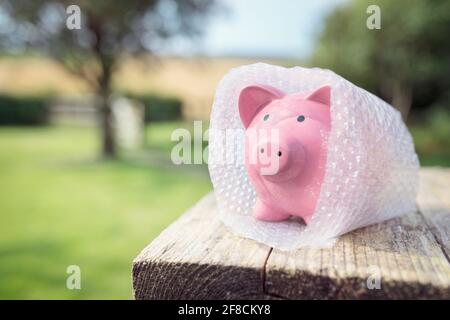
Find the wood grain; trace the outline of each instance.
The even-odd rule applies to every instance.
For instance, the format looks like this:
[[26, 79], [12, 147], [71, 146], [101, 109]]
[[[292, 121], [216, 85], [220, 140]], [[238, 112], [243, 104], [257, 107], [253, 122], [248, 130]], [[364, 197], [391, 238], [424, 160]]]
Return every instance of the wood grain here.
[[195, 206], [167, 229], [146, 248], [142, 252], [135, 260], [133, 266], [133, 286], [136, 299], [211, 299], [264, 298], [261, 279], [261, 269], [268, 255], [268, 248], [253, 241], [238, 237], [228, 232], [221, 222], [217, 219], [215, 197], [210, 193]]
[[135, 299], [340, 299], [367, 298], [414, 299], [427, 298], [450, 299], [450, 169], [422, 169], [418, 203], [419, 211], [387, 222], [360, 229], [341, 237], [331, 249], [301, 249], [290, 252], [283, 252], [231, 234], [218, 219], [214, 195], [208, 195], [167, 229], [140, 253], [133, 263], [133, 286]]

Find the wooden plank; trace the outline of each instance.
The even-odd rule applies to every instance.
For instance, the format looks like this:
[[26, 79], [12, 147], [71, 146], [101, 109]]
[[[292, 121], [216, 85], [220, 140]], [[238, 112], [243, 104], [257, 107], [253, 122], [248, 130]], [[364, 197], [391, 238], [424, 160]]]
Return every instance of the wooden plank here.
[[418, 205], [421, 213], [424, 217], [426, 222], [433, 233], [437, 242], [438, 242], [447, 258], [450, 262], [450, 169], [434, 168], [422, 170], [421, 175], [420, 187], [418, 197]]
[[[370, 298], [450, 298], [450, 267], [439, 246], [435, 241], [432, 233], [424, 226], [423, 221], [418, 214], [412, 214], [405, 217], [377, 225], [358, 230], [339, 239], [334, 247], [329, 249], [301, 249], [290, 253], [273, 250], [266, 265], [266, 286], [267, 293], [291, 299]], [[367, 283], [370, 277], [380, 275], [380, 289], [369, 289]]]
[[[428, 179], [429, 171], [423, 170], [421, 174], [421, 187], [419, 191], [418, 204], [421, 211], [382, 223], [357, 230], [340, 238], [334, 247], [329, 249], [302, 249], [292, 252], [272, 251], [266, 266], [266, 293], [292, 299], [313, 298], [450, 298], [450, 265], [444, 249], [436, 239], [436, 230], [440, 231], [440, 239], [448, 239], [450, 224], [448, 219], [449, 207], [444, 208], [442, 204], [438, 205], [440, 212], [431, 211], [431, 204], [437, 205], [437, 201], [429, 186], [434, 180]], [[366, 282], [378, 273], [380, 277], [381, 289], [369, 289]], [[429, 220], [434, 223], [435, 230], [429, 227]], [[436, 213], [443, 214], [438, 218], [434, 217]], [[294, 286], [289, 283], [302, 283]]]
[[241, 238], [231, 234], [219, 220], [217, 216], [215, 199], [213, 194], [209, 194], [195, 206], [167, 229], [146, 248], [140, 254], [133, 263], [133, 282], [135, 299], [224, 299], [251, 298], [260, 299], [265, 298], [262, 289], [263, 285], [261, 271], [270, 249], [253, 241]]
[[[231, 234], [218, 219], [214, 197], [209, 195], [167, 229], [136, 257], [133, 266], [133, 286], [136, 299], [252, 299], [256, 298], [273, 299], [309, 299], [364, 298], [437, 298], [450, 299], [450, 265], [448, 260], [449, 246], [449, 206], [447, 195], [449, 185], [450, 170], [428, 170], [421, 170], [421, 186], [418, 199], [420, 211], [376, 225], [357, 230], [340, 238], [332, 248], [322, 249], [301, 249], [291, 252], [283, 252]], [[376, 288], [379, 275], [380, 290]]]

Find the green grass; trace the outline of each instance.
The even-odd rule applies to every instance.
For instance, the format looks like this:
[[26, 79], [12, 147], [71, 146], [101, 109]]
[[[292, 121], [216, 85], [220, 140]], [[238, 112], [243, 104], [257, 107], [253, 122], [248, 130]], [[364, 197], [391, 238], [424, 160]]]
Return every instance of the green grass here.
[[421, 166], [439, 166], [450, 167], [450, 134], [445, 137], [441, 137], [433, 132], [427, 127], [414, 127], [410, 129], [410, 130], [414, 140], [417, 154], [418, 154]]
[[422, 117], [416, 116], [415, 123], [414, 125], [410, 125], [410, 131], [413, 137], [416, 149], [422, 166], [450, 166], [450, 112], [447, 107], [443, 107], [439, 108], [432, 108], [427, 115], [422, 115]]
[[[181, 169], [175, 170], [155, 164], [129, 160], [101, 161], [95, 159], [98, 149], [96, 132], [89, 128], [52, 127], [38, 128], [9, 127], [0, 129], [0, 299], [126, 299], [132, 297], [131, 278], [131, 264], [134, 257], [170, 223], [211, 189], [208, 175]], [[149, 145], [163, 150], [162, 157], [169, 160], [171, 124], [154, 124], [147, 132]], [[78, 265], [81, 269], [81, 290], [67, 290], [66, 285], [66, 268], [70, 265]]]
[[[199, 136], [193, 134], [195, 129], [194, 128], [194, 122], [173, 121], [175, 122], [150, 123], [146, 128], [146, 143], [147, 147], [153, 150], [156, 149], [170, 153], [172, 146], [178, 142], [176, 141], [168, 143], [167, 140], [171, 141], [170, 140], [172, 132], [177, 129], [185, 129], [192, 133], [192, 139], [191, 143], [194, 143], [194, 139], [202, 140], [204, 132], [208, 129], [209, 123], [205, 121], [197, 125], [197, 131], [201, 133]], [[201, 141], [203, 147], [207, 146], [207, 141]]]

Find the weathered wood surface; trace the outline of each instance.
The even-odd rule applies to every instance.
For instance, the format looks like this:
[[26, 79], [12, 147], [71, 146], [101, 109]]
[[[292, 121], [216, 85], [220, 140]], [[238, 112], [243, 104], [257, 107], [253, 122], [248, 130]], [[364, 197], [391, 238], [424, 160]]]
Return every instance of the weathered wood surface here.
[[[217, 218], [215, 200], [211, 193], [175, 222], [140, 253], [133, 263], [133, 286], [135, 299], [303, 299], [374, 298], [410, 299], [425, 298], [450, 299], [450, 169], [430, 168], [421, 170], [420, 190], [417, 200], [419, 211], [384, 223], [367, 227], [342, 236], [331, 249], [301, 249], [291, 252], [283, 252], [231, 234]], [[379, 274], [379, 287], [376, 279]]]

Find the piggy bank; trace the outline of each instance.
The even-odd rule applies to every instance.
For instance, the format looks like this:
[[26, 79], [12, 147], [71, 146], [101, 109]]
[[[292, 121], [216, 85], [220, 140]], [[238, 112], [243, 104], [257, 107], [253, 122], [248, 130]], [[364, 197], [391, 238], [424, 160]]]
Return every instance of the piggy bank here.
[[240, 91], [238, 102], [240, 119], [246, 129], [245, 138], [245, 164], [250, 181], [256, 192], [257, 198], [253, 211], [253, 215], [256, 219], [268, 221], [280, 221], [288, 219], [293, 216], [301, 217], [307, 225], [314, 214], [325, 172], [327, 153], [327, 138], [330, 131], [331, 122], [330, 111], [330, 102], [331, 86], [318, 87], [314, 92], [286, 94], [276, 88], [264, 85], [249, 85]]
[[303, 247], [328, 248], [339, 236], [356, 229], [378, 223], [416, 211], [419, 165], [412, 138], [398, 111], [381, 99], [330, 70], [297, 66], [290, 68], [262, 63], [234, 67], [222, 78], [217, 87], [211, 113], [208, 150], [208, 167], [214, 191], [218, 217], [230, 231], [239, 236], [251, 239], [280, 250], [293, 250]]

